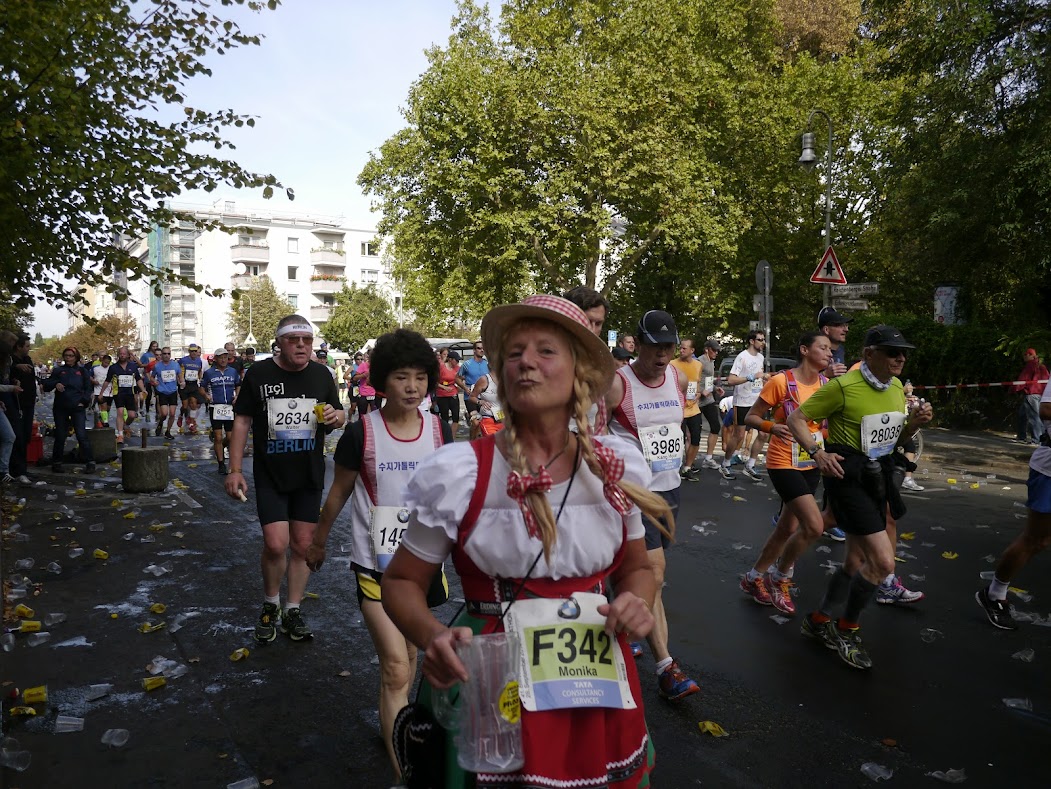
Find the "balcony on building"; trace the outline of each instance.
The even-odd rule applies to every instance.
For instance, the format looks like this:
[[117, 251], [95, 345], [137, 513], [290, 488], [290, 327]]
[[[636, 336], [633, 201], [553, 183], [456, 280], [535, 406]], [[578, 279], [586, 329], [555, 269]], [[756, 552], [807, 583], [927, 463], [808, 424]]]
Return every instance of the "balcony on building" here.
[[310, 250], [310, 262], [315, 266], [325, 266], [342, 270], [346, 264], [344, 251], [341, 245], [317, 247]]
[[346, 283], [346, 279], [340, 274], [331, 273], [323, 268], [320, 270], [316, 269], [310, 278], [310, 287], [311, 293], [321, 295], [335, 294], [341, 290]]
[[[244, 291], [250, 289], [258, 280], [260, 276], [250, 273], [236, 274], [231, 276], [231, 288]], [[265, 274], [265, 266], [260, 274]]]
[[270, 259], [270, 250], [268, 245], [264, 242], [256, 242], [246, 243], [241, 242], [231, 245], [231, 263], [242, 263], [246, 265], [257, 264], [267, 264]]
[[324, 323], [328, 321], [331, 315], [333, 305], [322, 304], [320, 305], [312, 305], [310, 308], [310, 320], [315, 323]]

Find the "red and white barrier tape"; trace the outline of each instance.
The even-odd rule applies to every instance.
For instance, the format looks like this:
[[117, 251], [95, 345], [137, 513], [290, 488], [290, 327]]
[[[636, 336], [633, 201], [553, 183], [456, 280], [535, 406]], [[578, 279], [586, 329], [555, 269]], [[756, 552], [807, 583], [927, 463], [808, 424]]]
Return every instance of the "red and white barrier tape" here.
[[913, 385], [913, 390], [945, 390], [960, 389], [1021, 386], [1035, 383], [1044, 385], [1048, 382], [1047, 378], [1042, 380], [1028, 381], [1012, 381], [949, 385], [943, 384], [921, 385]]

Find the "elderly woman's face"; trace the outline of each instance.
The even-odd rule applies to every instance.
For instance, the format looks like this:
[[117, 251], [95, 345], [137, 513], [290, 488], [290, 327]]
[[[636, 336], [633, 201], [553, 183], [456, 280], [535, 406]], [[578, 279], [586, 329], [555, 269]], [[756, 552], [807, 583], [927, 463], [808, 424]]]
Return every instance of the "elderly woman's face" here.
[[511, 330], [505, 340], [505, 355], [502, 377], [503, 381], [502, 394], [513, 410], [521, 414], [533, 414], [555, 409], [567, 409], [572, 397], [574, 378], [574, 359], [569, 337], [564, 331], [549, 323], [537, 322], [521, 325]]

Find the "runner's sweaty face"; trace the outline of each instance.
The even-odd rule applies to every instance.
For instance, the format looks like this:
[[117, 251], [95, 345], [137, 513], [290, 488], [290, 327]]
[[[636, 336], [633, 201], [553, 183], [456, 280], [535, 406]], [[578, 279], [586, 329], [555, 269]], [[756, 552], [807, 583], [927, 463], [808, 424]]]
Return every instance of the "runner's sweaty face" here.
[[637, 344], [638, 352], [638, 357], [635, 363], [636, 369], [644, 375], [656, 375], [661, 374], [673, 358], [675, 351], [675, 343], [652, 344], [641, 342]]

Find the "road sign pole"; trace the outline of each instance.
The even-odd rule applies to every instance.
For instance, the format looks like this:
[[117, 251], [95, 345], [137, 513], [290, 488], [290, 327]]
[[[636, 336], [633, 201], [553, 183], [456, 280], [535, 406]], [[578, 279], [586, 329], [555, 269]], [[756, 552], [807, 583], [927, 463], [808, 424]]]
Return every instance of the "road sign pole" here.
[[772, 306], [771, 299], [772, 277], [772, 269], [768, 266], [764, 268], [764, 305], [766, 308], [764, 311], [765, 320], [764, 325], [764, 331], [767, 342], [766, 349], [766, 353], [764, 354], [766, 370], [769, 372], [771, 367], [770, 355], [769, 350], [771, 346], [771, 318]]

